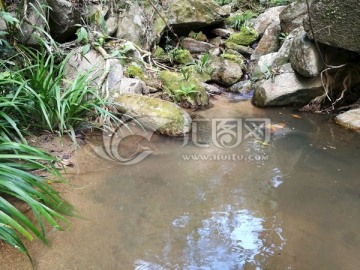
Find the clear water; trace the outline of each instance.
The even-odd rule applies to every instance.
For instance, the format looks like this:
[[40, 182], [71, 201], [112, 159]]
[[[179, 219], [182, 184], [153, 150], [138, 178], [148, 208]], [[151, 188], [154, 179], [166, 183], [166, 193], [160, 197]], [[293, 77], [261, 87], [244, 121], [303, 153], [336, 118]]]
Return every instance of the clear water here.
[[[75, 185], [74, 191], [79, 202], [77, 206], [88, 220], [74, 220], [74, 225], [62, 234], [52, 233], [53, 245], [50, 249], [35, 245], [31, 250], [35, 257], [37, 269], [197, 269], [201, 270], [260, 269], [344, 269], [353, 270], [360, 269], [360, 135], [336, 127], [328, 116], [301, 114], [299, 119], [290, 109], [272, 109], [262, 110], [252, 107], [249, 102], [230, 102], [218, 97], [213, 108], [198, 113], [205, 118], [225, 118], [268, 117], [276, 124], [269, 144], [262, 144], [253, 137], [245, 140], [235, 148], [222, 149], [211, 143], [209, 148], [200, 148], [191, 143], [183, 146], [183, 139], [156, 137], [149, 145], [155, 152], [139, 164], [131, 166], [123, 166], [104, 161], [85, 150], [79, 154], [79, 163], [73, 177]], [[183, 156], [199, 155], [210, 156], [212, 160], [187, 160]], [[210, 142], [205, 131], [203, 142]], [[230, 160], [233, 155], [240, 158]]]

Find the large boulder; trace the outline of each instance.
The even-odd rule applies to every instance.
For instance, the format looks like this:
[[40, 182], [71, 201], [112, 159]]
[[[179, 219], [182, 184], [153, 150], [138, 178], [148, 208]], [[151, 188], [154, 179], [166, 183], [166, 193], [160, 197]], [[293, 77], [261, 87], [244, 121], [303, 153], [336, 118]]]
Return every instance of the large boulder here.
[[254, 54], [250, 58], [254, 59], [266, 54], [278, 51], [280, 47], [280, 42], [279, 38], [280, 34], [280, 26], [279, 21], [275, 21], [270, 25], [268, 26], [263, 35], [255, 50]]
[[200, 30], [209, 26], [221, 23], [223, 20], [220, 11], [220, 6], [211, 0], [196, 1], [188, 0], [170, 0], [163, 3], [164, 6], [158, 6], [157, 8], [161, 15], [158, 14], [150, 4], [142, 5], [134, 1], [128, 2], [130, 6], [128, 10], [124, 10], [119, 16], [120, 16], [116, 37], [129, 40], [141, 46], [148, 50], [155, 42], [159, 41], [162, 35], [165, 31], [168, 25], [180, 36], [187, 36], [191, 30], [195, 31]]
[[[99, 87], [99, 83], [101, 83], [102, 77], [106, 68], [106, 63], [102, 55], [95, 50], [89, 50], [85, 55], [83, 52], [83, 47], [80, 47], [73, 50], [66, 64], [65, 69], [65, 75], [67, 80], [73, 80], [81, 74], [87, 74], [89, 77], [89, 84], [95, 87]], [[120, 89], [121, 81], [123, 77], [123, 69], [121, 64], [118, 59], [108, 59], [108, 64], [109, 72], [103, 84], [107, 85], [107, 90], [110, 92], [117, 91]]]
[[24, 44], [32, 46], [38, 45], [40, 40], [44, 37], [44, 33], [47, 23], [43, 16], [44, 10], [42, 6], [44, 4], [44, 0], [36, 1], [33, 0], [29, 2], [29, 6], [26, 12], [27, 12], [26, 16], [26, 20], [22, 20], [20, 26], [21, 31], [19, 31], [20, 37], [20, 41]]
[[278, 74], [273, 74], [273, 76], [260, 84], [255, 90], [254, 95], [252, 100], [253, 104], [260, 107], [275, 106], [297, 105], [301, 106], [307, 104], [316, 97], [321, 95], [324, 91], [320, 76], [313, 78], [304, 78], [293, 71], [290, 64], [285, 64], [280, 70]]
[[303, 20], [305, 16], [307, 13], [307, 6], [305, 0], [301, 0], [299, 1], [295, 1], [287, 6], [280, 14], [280, 19], [281, 31], [285, 33], [289, 33], [295, 29], [301, 26], [303, 26]]
[[126, 94], [118, 96], [115, 100], [119, 104], [117, 109], [121, 112], [134, 117], [143, 125], [164, 135], [173, 136], [181, 136], [190, 132], [192, 120], [188, 114], [176, 104], [156, 98], [133, 94]]
[[201, 41], [198, 41], [191, 38], [185, 38], [181, 41], [181, 45], [191, 53], [204, 53], [210, 50], [211, 49], [215, 48], [215, 46], [209, 43]]
[[273, 24], [275, 22], [280, 22], [279, 16], [282, 11], [284, 10], [285, 6], [280, 6], [276, 7], [273, 7], [268, 9], [263, 13], [258, 16], [254, 21], [254, 27], [257, 32], [261, 35], [264, 34], [265, 30], [267, 29], [269, 25]]
[[356, 109], [353, 109], [343, 113], [339, 114], [335, 119], [336, 122], [340, 125], [346, 128], [348, 128], [356, 131], [360, 131], [360, 108]]
[[294, 39], [290, 51], [290, 61], [293, 68], [297, 72], [305, 77], [314, 77], [318, 75], [323, 70], [324, 66], [321, 56], [314, 42], [308, 38], [305, 31], [301, 31]]
[[[320, 1], [314, 1], [310, 8], [310, 14], [312, 21], [312, 25], [317, 41], [331, 46], [341, 48], [352, 51], [360, 52], [360, 18], [359, 14], [360, 6], [360, 1], [356, 0], [324, 0]], [[304, 26], [310, 38], [313, 38], [308, 19], [306, 20]]]
[[237, 61], [232, 60], [224, 58], [225, 57], [212, 57], [210, 61], [209, 62], [209, 70], [211, 70], [211, 80], [222, 85], [226, 86], [230, 86], [239, 81], [241, 78], [243, 74], [242, 69], [242, 64]]
[[50, 14], [50, 19], [49, 23], [52, 37], [56, 40], [60, 42], [66, 41], [75, 34], [78, 27], [77, 25], [81, 24], [81, 7], [77, 2], [64, 0], [47, 0], [48, 5], [51, 9]]

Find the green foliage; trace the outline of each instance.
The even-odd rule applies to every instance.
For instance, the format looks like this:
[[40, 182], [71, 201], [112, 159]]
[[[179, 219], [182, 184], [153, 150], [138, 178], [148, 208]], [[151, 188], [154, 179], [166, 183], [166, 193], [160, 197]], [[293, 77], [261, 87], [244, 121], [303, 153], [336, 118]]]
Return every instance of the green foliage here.
[[222, 6], [225, 5], [233, 3], [232, 2], [232, 0], [215, 0], [216, 3]]
[[289, 34], [287, 33], [281, 32], [279, 36], [280, 45], [282, 45], [287, 37], [288, 37]]
[[296, 0], [260, 0], [260, 4], [264, 6], [269, 7], [276, 6], [287, 5], [295, 1]]
[[171, 56], [172, 54], [172, 59], [176, 62], [180, 64], [188, 64], [194, 61], [189, 51], [184, 49], [176, 49], [172, 51]]
[[[3, 133], [8, 134], [9, 127], [18, 123], [28, 123], [32, 128], [32, 130], [46, 130], [60, 135], [67, 134], [71, 135], [72, 140], [76, 143], [75, 132], [77, 127], [85, 121], [96, 118], [100, 119], [102, 123], [110, 125], [109, 120], [120, 121], [119, 119], [109, 112], [107, 108], [112, 106], [111, 102], [104, 101], [99, 95], [96, 90], [90, 87], [88, 82], [90, 71], [86, 73], [77, 75], [73, 81], [67, 81], [65, 78], [65, 67], [67, 59], [61, 61], [59, 65], [56, 65], [56, 60], [53, 54], [46, 55], [44, 51], [40, 52], [28, 49], [24, 49], [24, 59], [28, 59], [22, 68], [18, 67], [17, 71], [11, 71], [11, 76], [0, 76], [0, 86], [4, 89], [8, 89], [6, 95], [2, 97], [3, 104], [8, 103], [13, 109], [7, 108], [11, 113], [11, 117], [13, 122], [7, 121], [7, 129], [3, 129]], [[26, 129], [26, 126], [21, 126], [22, 129]]]
[[76, 31], [76, 35], [77, 37], [76, 42], [80, 44], [88, 44], [89, 40], [88, 35], [88, 33], [86, 29], [87, 28], [81, 27]]
[[[46, 243], [45, 221], [60, 231], [62, 229], [57, 220], [68, 222], [62, 215], [71, 215], [73, 211], [72, 207], [62, 199], [59, 195], [45, 180], [29, 172], [36, 170], [42, 170], [53, 176], [58, 182], [62, 180], [57, 170], [52, 164], [56, 159], [36, 149], [24, 144], [14, 143], [0, 137], [0, 239], [16, 248], [30, 257], [22, 239], [33, 240], [34, 236]], [[35, 217], [35, 221], [32, 221], [7, 200], [11, 197], [15, 198], [20, 202], [24, 203], [29, 206]]]
[[135, 64], [130, 64], [127, 69], [127, 73], [129, 77], [136, 78], [136, 77], [142, 80], [146, 79], [145, 78], [142, 68], [139, 65]]
[[250, 10], [247, 10], [241, 13], [237, 13], [232, 15], [226, 19], [226, 23], [231, 27], [236, 28], [234, 29], [240, 30], [242, 26], [247, 25], [250, 19], [251, 19], [257, 16], [257, 14]]
[[195, 63], [196, 70], [200, 73], [210, 73], [212, 72], [208, 70], [208, 68], [210, 56], [209, 52], [206, 52], [205, 54], [201, 56], [200, 60], [196, 60]]
[[174, 95], [175, 93], [174, 98], [175, 98], [177, 102], [179, 102], [183, 99], [185, 99], [191, 103], [193, 103], [196, 98], [197, 94], [198, 96], [198, 91], [196, 85], [192, 84], [188, 85], [183, 85], [179, 88], [181, 89], [176, 89]]

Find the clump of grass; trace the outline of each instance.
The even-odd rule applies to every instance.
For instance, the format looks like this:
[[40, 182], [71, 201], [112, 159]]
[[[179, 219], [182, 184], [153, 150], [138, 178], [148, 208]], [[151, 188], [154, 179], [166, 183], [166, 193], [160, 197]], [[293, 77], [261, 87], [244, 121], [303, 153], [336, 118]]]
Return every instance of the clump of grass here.
[[[56, 133], [60, 135], [69, 134], [74, 142], [76, 142], [76, 129], [80, 124], [89, 120], [98, 119], [100, 123], [110, 125], [110, 119], [117, 122], [121, 121], [113, 114], [109, 110], [112, 104], [101, 97], [96, 89], [90, 86], [89, 81], [90, 71], [83, 74], [78, 74], [73, 81], [66, 80], [65, 71], [66, 59], [57, 64], [55, 55], [50, 53], [22, 48], [23, 59], [27, 59], [22, 67], [18, 66], [18, 70], [12, 71], [10, 76], [0, 76], [0, 87], [8, 89], [4, 102], [12, 103], [13, 111], [13, 118], [18, 119], [19, 124], [24, 123], [30, 124], [32, 131], [41, 130], [46, 130], [52, 133]], [[26, 129], [29, 127], [22, 125], [21, 129]]]
[[[31, 173], [35, 170], [42, 170], [59, 181], [63, 181], [58, 171], [52, 164], [56, 159], [41, 151], [27, 145], [13, 142], [0, 138], [0, 239], [16, 248], [27, 255], [31, 259], [29, 254], [21, 238], [21, 236], [28, 240], [32, 241], [35, 236], [47, 244], [45, 226], [45, 221], [60, 231], [62, 229], [57, 220], [68, 222], [63, 215], [71, 215], [73, 211], [72, 207], [60, 197], [58, 193], [42, 178]], [[32, 221], [7, 200], [10, 198], [14, 198], [28, 205], [34, 214], [35, 221]]]
[[234, 29], [240, 30], [242, 26], [246, 26], [248, 24], [249, 20], [257, 16], [254, 12], [250, 10], [249, 10], [244, 11], [244, 12], [231, 15], [231, 16], [226, 19], [226, 23], [231, 27], [236, 28]]

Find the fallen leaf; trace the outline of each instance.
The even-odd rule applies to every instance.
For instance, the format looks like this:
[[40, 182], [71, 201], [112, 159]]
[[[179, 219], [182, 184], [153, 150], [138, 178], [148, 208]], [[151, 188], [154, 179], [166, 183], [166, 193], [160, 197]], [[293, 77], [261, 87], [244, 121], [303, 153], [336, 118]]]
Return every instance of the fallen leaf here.
[[294, 118], [302, 119], [300, 118], [302, 117], [296, 114], [292, 114], [290, 115]]

